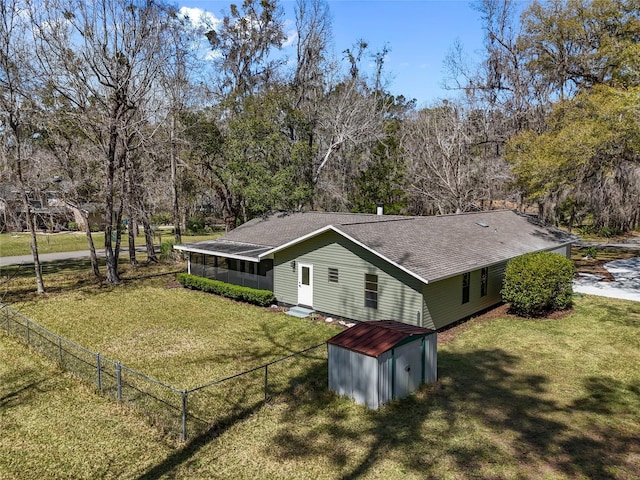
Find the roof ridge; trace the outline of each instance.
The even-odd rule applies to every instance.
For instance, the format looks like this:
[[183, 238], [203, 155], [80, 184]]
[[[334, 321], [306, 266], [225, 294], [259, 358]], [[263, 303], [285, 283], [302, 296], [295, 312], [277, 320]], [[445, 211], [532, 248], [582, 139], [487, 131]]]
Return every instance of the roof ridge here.
[[377, 221], [364, 221], [358, 222], [340, 223], [336, 224], [345, 226], [352, 225], [359, 225], [368, 224], [393, 222], [413, 220], [418, 217], [410, 216], [399, 218], [399, 216], [394, 217], [390, 218], [383, 218], [388, 216], [372, 215], [378, 217], [383, 217]]
[[515, 210], [505, 208], [503, 209], [488, 210], [484, 210], [469, 212], [454, 213], [446, 214], [442, 214], [430, 216], [427, 215], [423, 216], [418, 217], [426, 217], [424, 218], [433, 217], [449, 217], [478, 215], [490, 213], [510, 212], [517, 213]]

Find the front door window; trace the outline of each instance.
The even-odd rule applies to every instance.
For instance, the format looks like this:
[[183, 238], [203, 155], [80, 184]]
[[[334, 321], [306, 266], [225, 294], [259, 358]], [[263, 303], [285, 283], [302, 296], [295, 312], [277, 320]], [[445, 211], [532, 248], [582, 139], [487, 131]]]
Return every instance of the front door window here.
[[298, 304], [313, 307], [313, 266], [305, 264], [298, 264]]

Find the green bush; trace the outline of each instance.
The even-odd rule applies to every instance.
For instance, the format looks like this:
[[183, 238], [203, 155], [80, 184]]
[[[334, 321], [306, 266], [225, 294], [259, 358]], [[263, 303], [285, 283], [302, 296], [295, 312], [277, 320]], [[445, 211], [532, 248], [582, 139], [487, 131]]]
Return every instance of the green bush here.
[[614, 227], [606, 227], [606, 226], [601, 228], [598, 232], [600, 236], [605, 238], [609, 238], [620, 235], [622, 234], [622, 230], [618, 228]]
[[68, 230], [73, 231], [79, 231], [77, 223], [72, 221], [73, 222], [68, 222]]
[[171, 214], [166, 212], [160, 212], [162, 213], [158, 213], [151, 215], [150, 220], [152, 224], [159, 225], [172, 225], [173, 223], [173, 218]]
[[572, 307], [572, 283], [574, 275], [574, 266], [571, 260], [561, 255], [548, 252], [539, 252], [511, 259], [507, 264], [502, 292], [503, 300], [511, 304], [511, 311], [521, 316], [541, 316], [554, 311], [566, 309]]
[[173, 258], [174, 251], [173, 250], [174, 243], [173, 240], [167, 240], [163, 242], [162, 242], [160, 246], [160, 256], [161, 260], [166, 261], [167, 261]]
[[200, 216], [193, 216], [188, 219], [187, 224], [187, 230], [195, 233], [196, 234], [200, 233], [204, 229], [205, 223], [204, 217]]
[[185, 273], [179, 273], [176, 278], [184, 287], [216, 294], [229, 298], [261, 306], [268, 306], [274, 302], [275, 298], [273, 292], [266, 290], [261, 290], [230, 284], [216, 280], [209, 279]]

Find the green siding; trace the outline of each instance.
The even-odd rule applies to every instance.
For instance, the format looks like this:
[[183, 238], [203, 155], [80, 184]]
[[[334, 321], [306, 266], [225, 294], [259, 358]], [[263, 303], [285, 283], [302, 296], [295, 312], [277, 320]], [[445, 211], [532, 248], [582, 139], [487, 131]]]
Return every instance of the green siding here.
[[[506, 261], [489, 267], [488, 291], [486, 296], [481, 297], [481, 268], [471, 272], [469, 302], [462, 305], [462, 274], [425, 285], [410, 275], [384, 261], [369, 251], [355, 244], [333, 231], [329, 231], [274, 254], [274, 293], [278, 301], [293, 305], [298, 303], [297, 268], [291, 268], [291, 261], [313, 265], [313, 308], [318, 311], [345, 318], [363, 321], [382, 320], [395, 320], [434, 329], [438, 329], [500, 303]], [[378, 309], [364, 307], [365, 277], [366, 273], [378, 275]], [[338, 269], [338, 283], [328, 282], [328, 268]], [[557, 253], [568, 255], [571, 247], [563, 247], [552, 250]]]
[[468, 303], [462, 305], [462, 275], [449, 278], [429, 284], [423, 286], [424, 303], [423, 308], [424, 315], [423, 326], [427, 328], [438, 329], [469, 316], [477, 312], [501, 302], [501, 291], [506, 261], [489, 267], [487, 296], [481, 297], [481, 270], [479, 269], [471, 272], [470, 283], [470, 297]]
[[[329, 231], [274, 254], [274, 293], [278, 301], [288, 304], [298, 304], [297, 268], [291, 268], [291, 261], [313, 265], [313, 308], [318, 311], [345, 318], [363, 321], [380, 320], [395, 320], [418, 325], [418, 316], [422, 319], [422, 283], [406, 273], [334, 232]], [[378, 275], [378, 309], [364, 307], [365, 273]], [[328, 282], [328, 268], [338, 268], [338, 283]]]

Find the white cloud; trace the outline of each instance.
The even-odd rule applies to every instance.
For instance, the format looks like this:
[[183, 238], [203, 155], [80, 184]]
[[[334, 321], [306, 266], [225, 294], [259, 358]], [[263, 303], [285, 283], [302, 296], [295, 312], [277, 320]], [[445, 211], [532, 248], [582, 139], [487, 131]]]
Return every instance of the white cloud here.
[[205, 10], [198, 8], [182, 7], [178, 10], [180, 14], [188, 18], [194, 27], [208, 29], [214, 29], [221, 23], [220, 19], [216, 18], [214, 14]]
[[297, 40], [298, 36], [296, 31], [294, 30], [289, 30], [286, 34], [286, 39], [283, 44], [283, 47], [288, 47], [294, 45]]

